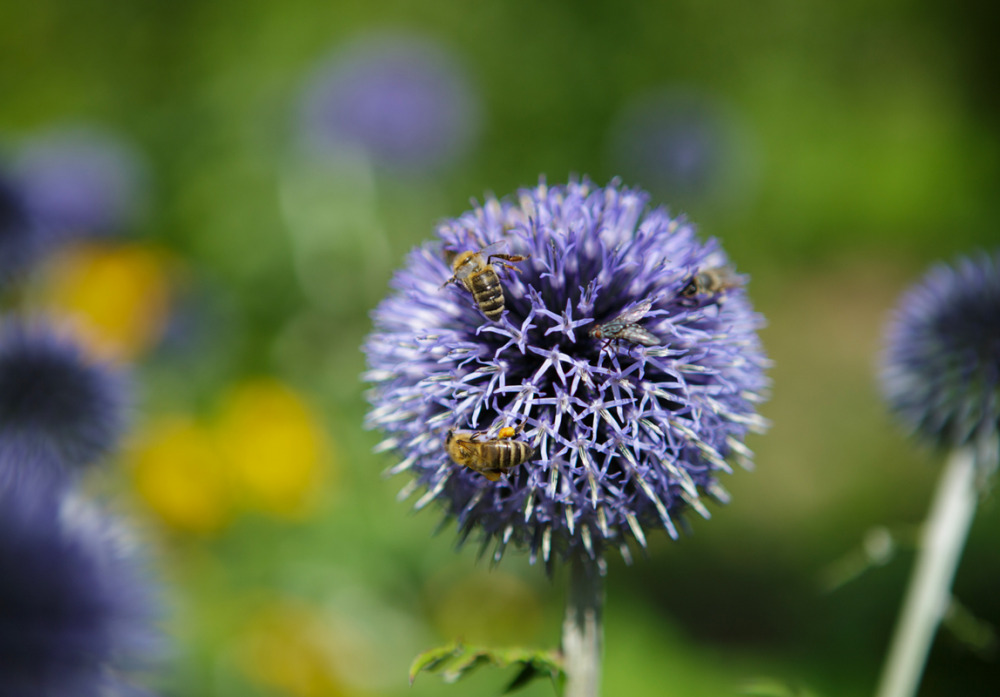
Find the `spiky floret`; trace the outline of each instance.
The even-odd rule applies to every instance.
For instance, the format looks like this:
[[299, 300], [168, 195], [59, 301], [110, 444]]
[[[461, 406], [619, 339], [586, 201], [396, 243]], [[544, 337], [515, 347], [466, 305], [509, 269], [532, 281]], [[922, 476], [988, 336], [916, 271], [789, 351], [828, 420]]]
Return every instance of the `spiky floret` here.
[[[378, 449], [392, 450], [402, 458], [390, 473], [411, 472], [414, 478], [403, 490], [404, 497], [422, 488], [418, 509], [436, 500], [458, 521], [461, 540], [477, 529], [484, 534], [484, 549], [494, 540], [497, 561], [508, 544], [530, 548], [532, 561], [581, 551], [600, 560], [609, 544], [618, 546], [628, 559], [627, 537], [646, 545], [645, 527], [656, 524], [676, 538], [679, 515], [688, 508], [709, 517], [700, 495], [728, 499], [715, 475], [730, 471], [727, 457], [750, 463], [743, 436], [767, 425], [755, 411], [767, 388], [766, 361], [756, 332], [763, 320], [753, 312], [741, 284], [711, 296], [685, 297], [680, 294], [697, 272], [728, 264], [716, 240], [698, 241], [692, 224], [659, 208], [647, 209], [648, 195], [615, 182], [601, 189], [586, 180], [521, 190], [515, 200], [490, 199], [459, 217], [439, 224], [437, 241], [418, 246], [391, 282], [394, 291], [373, 313], [375, 329], [364, 345], [370, 368], [365, 377], [372, 385], [367, 425], [388, 434]], [[490, 430], [521, 425], [536, 451], [531, 459], [494, 484], [449, 459], [443, 446], [449, 429]], [[440, 285], [452, 275], [445, 253], [483, 248], [497, 242], [527, 259], [517, 264], [520, 273], [502, 272], [507, 312], [499, 322], [488, 322], [464, 288]], [[640, 323], [663, 343], [650, 347], [622, 342], [609, 346], [587, 334], [595, 324], [609, 321], [628, 308], [651, 298], [653, 304]]]
[[995, 437], [1000, 430], [1000, 249], [990, 254], [983, 253], [971, 258], [959, 258], [952, 265], [938, 264], [903, 295], [887, 327], [881, 375], [882, 391], [891, 409], [911, 431], [942, 447], [958, 447], [981, 435]]
[[29, 462], [59, 463], [71, 468], [91, 464], [114, 446], [124, 426], [126, 402], [125, 378], [120, 371], [87, 358], [70, 336], [58, 333], [42, 324], [26, 324], [18, 319], [0, 318], [0, 455]]
[[22, 697], [98, 697], [106, 695], [140, 694], [125, 677], [148, 666], [160, 648], [160, 639], [153, 626], [159, 609], [136, 545], [121, 524], [62, 487], [62, 479], [44, 473], [45, 467], [35, 467], [0, 454], [0, 577], [0, 694]]

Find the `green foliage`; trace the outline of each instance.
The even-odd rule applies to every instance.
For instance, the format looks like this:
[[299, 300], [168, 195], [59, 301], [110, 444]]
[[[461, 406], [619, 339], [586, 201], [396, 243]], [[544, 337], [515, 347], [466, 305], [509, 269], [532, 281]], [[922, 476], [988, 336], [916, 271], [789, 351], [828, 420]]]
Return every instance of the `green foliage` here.
[[943, 625], [962, 646], [985, 660], [994, 659], [997, 653], [998, 641], [996, 628], [990, 623], [976, 616], [970, 609], [966, 607], [956, 598], [952, 597], [943, 619]]
[[517, 674], [504, 690], [503, 694], [508, 694], [527, 685], [534, 679], [547, 677], [552, 680], [554, 685], [560, 683], [563, 675], [562, 660], [558, 652], [516, 647], [503, 649], [474, 646], [467, 646], [459, 641], [426, 651], [417, 656], [410, 668], [409, 677], [411, 685], [420, 672], [439, 672], [443, 680], [452, 684], [481, 666], [489, 665], [502, 669], [514, 666], [519, 668]]
[[752, 697], [819, 697], [818, 694], [799, 685], [795, 685], [776, 679], [764, 677], [750, 680], [741, 687], [740, 694]]

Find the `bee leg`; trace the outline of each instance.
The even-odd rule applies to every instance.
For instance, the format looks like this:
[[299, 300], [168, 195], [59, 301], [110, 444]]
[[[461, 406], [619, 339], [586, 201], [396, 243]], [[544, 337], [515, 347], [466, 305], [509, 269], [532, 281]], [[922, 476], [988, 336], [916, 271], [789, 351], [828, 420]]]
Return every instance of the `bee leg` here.
[[496, 470], [481, 470], [480, 473], [491, 482], [499, 481], [500, 477], [500, 473]]
[[508, 426], [500, 429], [497, 436], [498, 439], [507, 439], [511, 438], [516, 434], [517, 430], [513, 427]]
[[505, 261], [498, 261], [496, 264], [519, 273], [519, 268], [505, 262], [520, 262], [530, 257], [521, 255], [495, 254], [487, 257], [487, 264], [492, 264], [494, 259], [500, 259]]
[[445, 281], [439, 288], [439, 290], [443, 289], [450, 284], [453, 283], [457, 282], [457, 276], [452, 276], [452, 277]]

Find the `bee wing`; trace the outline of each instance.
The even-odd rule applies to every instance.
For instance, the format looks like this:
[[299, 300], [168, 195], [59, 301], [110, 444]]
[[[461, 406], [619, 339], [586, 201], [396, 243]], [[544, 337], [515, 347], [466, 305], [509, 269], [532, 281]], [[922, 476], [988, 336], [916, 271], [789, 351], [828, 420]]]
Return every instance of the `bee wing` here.
[[722, 288], [735, 288], [743, 285], [745, 280], [744, 276], [737, 274], [735, 270], [730, 266], [727, 266], [716, 269], [716, 270], [721, 280]]
[[492, 254], [500, 252], [506, 249], [509, 244], [507, 240], [500, 240], [478, 250], [485, 258]]
[[721, 266], [706, 269], [700, 272], [696, 276], [695, 281], [698, 285], [697, 290], [701, 292], [716, 293], [742, 286], [746, 280], [744, 276], [737, 274], [731, 266]]
[[481, 268], [482, 264], [470, 264], [467, 259], [454, 273], [454, 278], [460, 281], [462, 281], [472, 274], [477, 268]]
[[463, 439], [455, 441], [457, 446], [466, 457], [474, 457], [476, 453], [473, 441]]

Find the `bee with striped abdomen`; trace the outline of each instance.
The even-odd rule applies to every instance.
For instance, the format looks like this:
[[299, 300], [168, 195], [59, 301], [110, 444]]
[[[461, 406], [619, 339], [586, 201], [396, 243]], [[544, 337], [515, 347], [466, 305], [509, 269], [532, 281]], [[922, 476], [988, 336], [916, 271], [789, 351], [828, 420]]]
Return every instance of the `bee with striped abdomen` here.
[[490, 321], [499, 321], [505, 306], [502, 286], [496, 270], [492, 263], [495, 258], [499, 260], [497, 264], [514, 271], [519, 270], [509, 262], [517, 262], [525, 260], [527, 256], [496, 253], [492, 251], [505, 243], [501, 241], [477, 251], [466, 251], [459, 253], [448, 252], [447, 256], [453, 270], [453, 276], [443, 284], [442, 288], [453, 282], [459, 283], [470, 292], [478, 308]]
[[454, 462], [474, 470], [493, 482], [498, 481], [501, 475], [509, 472], [519, 465], [524, 463], [534, 455], [534, 449], [529, 443], [512, 439], [520, 428], [505, 427], [500, 430], [496, 439], [476, 440], [480, 437], [486, 435], [486, 432], [459, 431], [453, 430], [448, 432], [445, 442], [446, 451]]

